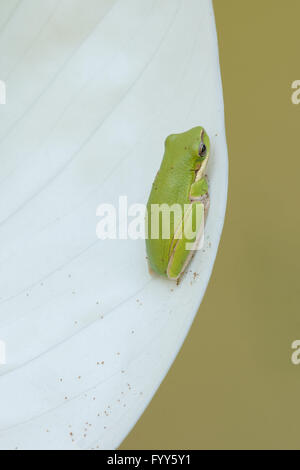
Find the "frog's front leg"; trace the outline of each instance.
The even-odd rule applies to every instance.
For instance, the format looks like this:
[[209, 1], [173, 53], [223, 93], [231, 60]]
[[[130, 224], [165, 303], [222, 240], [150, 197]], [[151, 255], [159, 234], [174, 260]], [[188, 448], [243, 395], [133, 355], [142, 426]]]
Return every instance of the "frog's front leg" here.
[[205, 218], [207, 217], [210, 201], [208, 191], [208, 184], [206, 179], [204, 178], [200, 178], [202, 179], [197, 180], [192, 184], [189, 197], [191, 203], [196, 202], [201, 202], [204, 204]]

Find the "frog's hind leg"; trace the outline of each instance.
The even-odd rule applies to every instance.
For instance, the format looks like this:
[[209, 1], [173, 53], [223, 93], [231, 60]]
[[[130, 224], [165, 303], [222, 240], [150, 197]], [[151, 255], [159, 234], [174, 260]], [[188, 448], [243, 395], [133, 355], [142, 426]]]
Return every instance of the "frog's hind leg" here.
[[204, 231], [205, 208], [203, 202], [195, 201], [188, 205], [185, 210], [183, 220], [175, 233], [173, 244], [172, 244], [170, 260], [167, 269], [167, 275], [169, 279], [178, 281], [194, 255], [196, 250], [203, 235]]
[[184, 213], [183, 221], [180, 225], [175, 233], [173, 242], [171, 248], [170, 259], [167, 270], [168, 279], [179, 280], [196, 252], [204, 233], [204, 227], [209, 208], [210, 202], [208, 191], [208, 187], [206, 179], [202, 176], [199, 180], [198, 177], [191, 187], [189, 198], [191, 204], [187, 206]]

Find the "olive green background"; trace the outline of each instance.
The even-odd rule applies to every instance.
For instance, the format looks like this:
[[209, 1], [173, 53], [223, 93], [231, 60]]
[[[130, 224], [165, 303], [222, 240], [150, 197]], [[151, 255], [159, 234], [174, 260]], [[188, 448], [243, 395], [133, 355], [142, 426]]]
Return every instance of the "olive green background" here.
[[300, 78], [299, 48], [300, 0], [215, 0], [214, 5], [218, 32], [225, 105], [230, 169], [229, 196], [227, 215], [219, 252], [210, 283], [198, 315], [182, 350], [148, 409], [123, 444], [122, 449], [300, 449], [300, 367], [291, 364], [291, 343], [300, 337], [299, 292], [299, 249], [300, 231], [299, 208], [300, 162], [299, 141], [300, 107], [291, 103], [291, 83]]

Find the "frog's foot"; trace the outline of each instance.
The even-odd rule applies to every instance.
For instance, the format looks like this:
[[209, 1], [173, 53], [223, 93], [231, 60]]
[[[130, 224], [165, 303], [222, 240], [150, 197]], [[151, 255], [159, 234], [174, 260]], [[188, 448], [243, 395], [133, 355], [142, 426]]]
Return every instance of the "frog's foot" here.
[[148, 271], [151, 276], [154, 276], [155, 273], [151, 266], [149, 262], [149, 260], [147, 260], [148, 267]]
[[203, 203], [204, 207], [205, 215], [205, 220], [206, 218], [208, 213], [210, 202], [210, 200], [208, 192], [208, 186], [207, 182], [205, 178], [201, 178], [200, 180], [197, 180], [192, 184], [190, 193], [189, 198], [191, 203], [198, 202], [199, 202]]
[[153, 276], [154, 272], [150, 265], [149, 261], [147, 262], [148, 266], [148, 269], [150, 276]]
[[167, 275], [169, 279], [178, 281], [194, 255], [204, 232], [205, 207], [203, 203], [204, 202], [196, 201], [187, 206], [185, 211], [182, 223], [180, 223], [175, 233], [173, 241], [171, 245], [170, 260], [167, 269]]
[[161, 274], [159, 274], [152, 268], [150, 263], [148, 259], [147, 261], [148, 267], [148, 271], [151, 276], [151, 277], [156, 278], [161, 278]]

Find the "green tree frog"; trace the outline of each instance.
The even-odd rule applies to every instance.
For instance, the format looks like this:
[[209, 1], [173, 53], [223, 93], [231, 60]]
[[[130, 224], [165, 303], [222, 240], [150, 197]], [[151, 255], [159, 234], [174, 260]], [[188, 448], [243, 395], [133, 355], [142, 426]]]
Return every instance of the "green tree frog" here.
[[[171, 135], [165, 140], [165, 151], [161, 166], [154, 181], [147, 206], [146, 227], [146, 244], [147, 256], [150, 272], [154, 272], [171, 280], [178, 280], [184, 272], [192, 257], [203, 233], [205, 216], [209, 207], [208, 185], [205, 176], [205, 171], [210, 151], [210, 141], [208, 135], [202, 127], [196, 127], [184, 133]], [[168, 214], [169, 226], [164, 228], [163, 214]]]

